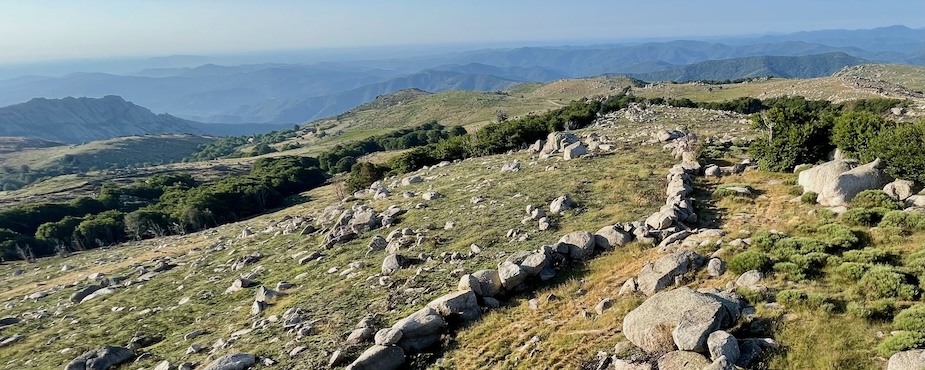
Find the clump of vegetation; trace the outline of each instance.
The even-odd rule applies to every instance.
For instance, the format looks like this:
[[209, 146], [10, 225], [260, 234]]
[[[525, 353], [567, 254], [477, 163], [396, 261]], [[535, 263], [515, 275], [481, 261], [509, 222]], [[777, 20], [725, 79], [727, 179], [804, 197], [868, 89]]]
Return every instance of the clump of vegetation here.
[[852, 314], [857, 317], [870, 321], [884, 321], [892, 319], [897, 308], [895, 300], [889, 299], [881, 299], [867, 304], [860, 302], [849, 302], [846, 306], [847, 312]]
[[847, 281], [851, 281], [852, 282], [857, 281], [863, 278], [869, 268], [866, 264], [854, 262], [845, 262], [840, 265], [834, 270], [835, 275]]
[[817, 202], [818, 194], [814, 192], [811, 191], [803, 193], [800, 197], [800, 199], [801, 203], [806, 204], [816, 204]]
[[882, 129], [888, 122], [879, 115], [868, 111], [854, 111], [845, 113], [834, 119], [834, 125], [832, 131], [832, 142], [847, 156], [853, 158], [857, 158], [867, 163], [877, 157], [871, 146], [874, 140], [880, 133]]
[[853, 230], [846, 226], [838, 224], [827, 224], [818, 228], [816, 236], [823, 242], [829, 245], [831, 248], [839, 250], [847, 250], [859, 247], [860, 245], [860, 239]]
[[728, 263], [728, 269], [734, 273], [739, 274], [752, 270], [756, 270], [765, 272], [771, 269], [772, 266], [770, 257], [759, 251], [750, 250], [733, 256]]
[[907, 212], [896, 210], [885, 213], [878, 225], [878, 227], [883, 228], [893, 227], [898, 229], [905, 233], [916, 231], [925, 230], [925, 214], [917, 212]]
[[885, 171], [893, 177], [921, 182], [925, 182], [925, 119], [920, 119], [914, 123], [896, 124], [886, 130], [882, 130], [880, 134], [873, 140], [872, 147], [873, 152], [886, 163]]
[[925, 346], [925, 333], [917, 332], [902, 331], [888, 337], [878, 346], [878, 350], [882, 356], [888, 357], [897, 352], [921, 347]]
[[896, 270], [895, 268], [887, 266], [875, 266], [866, 272], [858, 283], [856, 287], [859, 294], [869, 299], [879, 299], [890, 298], [904, 300], [913, 300], [919, 293], [919, 289], [910, 279], [907, 275]]
[[779, 291], [776, 295], [776, 301], [781, 304], [788, 306], [799, 306], [805, 303], [808, 299], [807, 293], [801, 290], [793, 289], [786, 289]]
[[864, 226], [868, 227], [877, 225], [889, 210], [885, 208], [875, 207], [877, 208], [852, 208], [845, 212], [840, 217], [841, 221], [850, 226]]
[[876, 189], [878, 190], [866, 190], [861, 192], [851, 200], [851, 207], [870, 208], [881, 208], [891, 210], [902, 209], [902, 203], [897, 201], [892, 198], [882, 190]]

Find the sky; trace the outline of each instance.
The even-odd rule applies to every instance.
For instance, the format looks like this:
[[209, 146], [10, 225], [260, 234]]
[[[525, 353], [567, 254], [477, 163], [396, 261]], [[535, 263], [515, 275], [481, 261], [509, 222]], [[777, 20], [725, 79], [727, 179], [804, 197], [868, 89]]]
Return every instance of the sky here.
[[925, 1], [919, 0], [645, 0], [494, 1], [486, 0], [451, 1], [443, 0], [252, 0], [136, 0], [0, 0], [0, 64], [25, 63], [50, 60], [190, 54], [199, 55], [240, 52], [381, 46], [465, 43], [540, 42], [558, 43], [668, 37], [672, 38], [777, 33], [825, 29], [859, 29], [901, 24], [915, 28], [925, 26]]

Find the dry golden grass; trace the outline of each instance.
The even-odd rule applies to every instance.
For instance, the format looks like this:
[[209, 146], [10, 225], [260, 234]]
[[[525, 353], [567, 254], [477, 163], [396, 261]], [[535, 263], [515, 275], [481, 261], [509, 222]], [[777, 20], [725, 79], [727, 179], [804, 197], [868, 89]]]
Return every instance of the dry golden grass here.
[[[457, 334], [455, 342], [445, 357], [445, 363], [434, 368], [446, 369], [577, 369], [599, 350], [612, 351], [614, 345], [622, 339], [622, 318], [642, 300], [637, 297], [616, 297], [624, 281], [636, 275], [646, 262], [659, 256], [653, 249], [645, 250], [637, 245], [631, 245], [605, 254], [591, 261], [570, 276], [556, 280], [546, 288], [517, 297], [505, 307], [492, 312]], [[604, 298], [613, 299], [615, 305], [598, 316], [593, 308]], [[529, 309], [528, 299], [539, 299], [539, 309]], [[578, 291], [580, 284], [587, 293], [580, 295]]]

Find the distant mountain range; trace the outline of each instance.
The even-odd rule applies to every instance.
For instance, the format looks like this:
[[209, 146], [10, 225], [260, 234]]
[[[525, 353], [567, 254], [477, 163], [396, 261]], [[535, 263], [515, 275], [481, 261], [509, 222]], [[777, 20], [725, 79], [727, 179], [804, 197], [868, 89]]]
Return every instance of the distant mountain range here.
[[23, 137], [36, 138], [74, 144], [122, 136], [151, 134], [182, 133], [202, 134], [202, 131], [194, 127], [192, 122], [165, 114], [156, 115], [147, 109], [126, 101], [119, 96], [107, 96], [99, 99], [89, 98], [76, 98], [54, 99], [36, 98], [24, 103], [0, 108], [0, 136]]
[[[191, 56], [159, 58], [150, 64], [158, 67], [127, 74], [93, 73], [74, 73], [61, 77], [25, 76], [0, 81], [0, 106], [24, 102], [36, 97], [61, 98], [72, 96], [95, 97], [117, 95], [157, 112], [165, 112], [186, 120], [226, 125], [197, 126], [195, 122], [187, 124], [213, 134], [224, 132], [247, 133], [275, 129], [283, 126], [261, 126], [257, 124], [293, 125], [338, 114], [383, 95], [407, 88], [415, 88], [431, 92], [451, 90], [491, 91], [505, 89], [522, 82], [546, 82], [559, 79], [611, 74], [624, 74], [649, 81], [666, 80], [732, 79], [770, 75], [785, 77], [817, 77], [829, 75], [842, 67], [866, 62], [925, 65], [925, 30], [896, 26], [865, 30], [834, 30], [745, 38], [729, 38], [700, 41], [685, 40], [605, 45], [488, 49], [421, 57], [364, 60], [356, 56], [348, 61], [298, 64], [298, 57], [265, 56], [269, 60], [290, 62], [219, 65], [222, 61], [241, 61], [243, 57], [233, 58]], [[171, 68], [164, 65], [211, 62], [192, 67]], [[251, 124], [236, 127], [229, 124]]]
[[840, 52], [792, 57], [768, 56], [751, 57], [701, 62], [689, 65], [653, 72], [629, 74], [629, 76], [645, 81], [673, 81], [680, 82], [696, 80], [733, 80], [742, 78], [771, 76], [789, 78], [810, 78], [831, 75], [845, 67], [866, 63], [867, 61]]

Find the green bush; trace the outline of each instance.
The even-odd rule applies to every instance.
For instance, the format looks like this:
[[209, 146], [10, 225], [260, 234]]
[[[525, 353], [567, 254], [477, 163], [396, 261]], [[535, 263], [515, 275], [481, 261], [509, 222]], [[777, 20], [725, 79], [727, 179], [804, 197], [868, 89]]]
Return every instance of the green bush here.
[[918, 348], [925, 346], [925, 333], [904, 331], [888, 337], [878, 345], [878, 352], [885, 357], [890, 357], [894, 353], [906, 350]]
[[[793, 178], [789, 178], [783, 181], [783, 185], [790, 186], [794, 186], [798, 185], [798, 179], [794, 177]], [[802, 194], [802, 187], [800, 187], [800, 191]]]
[[910, 283], [908, 276], [888, 266], [876, 266], [866, 272], [857, 285], [857, 290], [859, 294], [871, 299], [877, 299], [892, 298], [904, 300], [912, 300], [919, 294], [919, 290], [917, 286]]
[[855, 112], [847, 112], [838, 117], [834, 121], [834, 126], [832, 130], [832, 142], [848, 156], [854, 158], [858, 158], [866, 163], [877, 157], [870, 147], [872, 143], [886, 123], [886, 120], [878, 114], [865, 111], [857, 111]]
[[829, 140], [832, 123], [823, 113], [829, 108], [830, 103], [821, 101], [809, 101], [800, 97], [782, 98], [770, 109], [760, 114], [753, 115], [753, 128], [762, 132], [749, 148], [749, 154], [756, 159], [761, 169], [778, 172], [788, 171], [802, 163], [816, 163], [825, 159], [828, 153], [836, 147]]
[[860, 240], [856, 234], [849, 227], [838, 224], [828, 224], [818, 228], [816, 236], [823, 242], [835, 249], [845, 250], [855, 248], [859, 246]]
[[789, 257], [789, 261], [799, 266], [803, 274], [808, 278], [815, 278], [821, 275], [823, 269], [828, 262], [830, 255], [822, 252], [811, 252], [813, 253], [801, 254], [794, 254]]
[[765, 230], [761, 230], [754, 234], [751, 239], [752, 239], [751, 244], [752, 247], [762, 251], [771, 251], [776, 243], [778, 241], [786, 237], [786, 235], [781, 233], [774, 233]]
[[840, 216], [842, 222], [850, 226], [864, 226], [868, 227], [876, 225], [881, 221], [885, 213], [890, 210], [880, 207], [876, 207], [874, 208], [851, 208]]
[[818, 194], [814, 192], [811, 191], [803, 193], [800, 197], [800, 201], [804, 204], [816, 204], [817, 202]]
[[917, 212], [907, 212], [896, 210], [890, 211], [885, 214], [878, 226], [882, 228], [889, 227], [895, 227], [901, 229], [904, 233], [925, 230], [925, 214]]
[[728, 269], [734, 273], [739, 274], [752, 270], [756, 270], [766, 272], [771, 268], [771, 259], [763, 253], [758, 251], [750, 250], [733, 256], [728, 263]]
[[878, 207], [893, 210], [902, 209], [902, 203], [893, 199], [882, 190], [864, 190], [853, 198], [851, 201], [851, 206], [861, 208], [874, 208]]
[[791, 262], [778, 262], [773, 265], [773, 269], [775, 273], [784, 276], [787, 280], [794, 281], [801, 281], [806, 279], [806, 275], [803, 268], [795, 263]]
[[918, 304], [899, 312], [894, 318], [893, 325], [894, 330], [925, 332], [925, 305], [921, 304]]
[[876, 320], [881, 321], [892, 320], [896, 307], [896, 302], [891, 299], [881, 299], [865, 305], [863, 302], [851, 302], [846, 305], [846, 310], [857, 317], [872, 321]]
[[776, 301], [784, 305], [796, 307], [805, 304], [808, 298], [807, 294], [803, 290], [788, 289], [779, 291], [776, 296]]
[[925, 119], [920, 119], [914, 123], [899, 123], [887, 130], [883, 130], [872, 142], [871, 147], [876, 156], [883, 160], [886, 165], [885, 171], [893, 177], [921, 182], [925, 182]]
[[776, 258], [782, 260], [786, 260], [795, 254], [805, 254], [817, 252], [824, 252], [827, 248], [827, 244], [816, 239], [807, 237], [789, 237], [778, 240], [771, 249], [771, 255]]
[[787, 188], [787, 192], [789, 195], [796, 196], [800, 196], [803, 194], [803, 190], [802, 186], [796, 185], [792, 185], [794, 186], [790, 186]]
[[845, 262], [835, 268], [835, 275], [848, 281], [857, 281], [863, 278], [870, 266], [860, 263], [854, 262]]
[[842, 256], [845, 261], [866, 264], [890, 264], [896, 260], [897, 256], [887, 251], [875, 248], [866, 248], [862, 250], [853, 250], [845, 252]]

